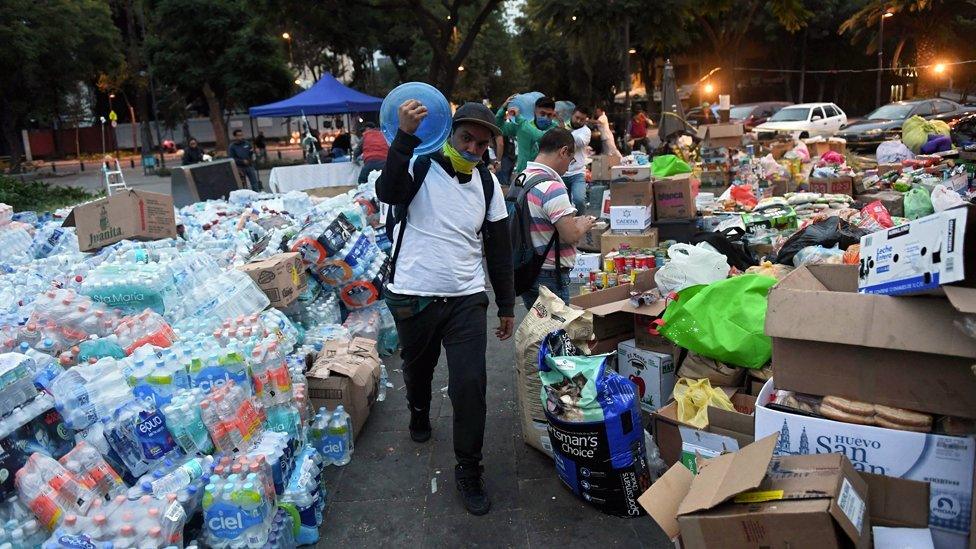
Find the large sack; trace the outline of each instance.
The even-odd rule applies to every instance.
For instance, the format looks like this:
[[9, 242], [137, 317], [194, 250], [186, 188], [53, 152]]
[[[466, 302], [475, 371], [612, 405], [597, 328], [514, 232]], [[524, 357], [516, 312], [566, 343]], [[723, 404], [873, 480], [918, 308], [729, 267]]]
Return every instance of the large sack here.
[[923, 146], [928, 142], [930, 135], [950, 135], [950, 129], [947, 123], [940, 120], [927, 120], [916, 115], [906, 120], [903, 124], [902, 129], [902, 142], [914, 153], [918, 154]]
[[547, 335], [540, 349], [538, 367], [543, 389], [540, 396], [549, 422], [549, 435], [555, 456], [556, 470], [561, 480], [576, 494], [591, 505], [608, 514], [636, 518], [644, 513], [636, 500], [651, 484], [647, 461], [637, 387], [630, 381], [612, 370], [608, 360], [612, 355], [587, 356], [568, 339], [561, 330]]
[[542, 387], [539, 376], [538, 363], [539, 350], [541, 342], [546, 335], [555, 330], [565, 330], [570, 338], [585, 347], [585, 342], [591, 338], [593, 326], [592, 313], [572, 308], [543, 286], [537, 301], [527, 313], [515, 334], [515, 362], [517, 399], [525, 443], [551, 456], [552, 452], [547, 429], [548, 423], [539, 398]]

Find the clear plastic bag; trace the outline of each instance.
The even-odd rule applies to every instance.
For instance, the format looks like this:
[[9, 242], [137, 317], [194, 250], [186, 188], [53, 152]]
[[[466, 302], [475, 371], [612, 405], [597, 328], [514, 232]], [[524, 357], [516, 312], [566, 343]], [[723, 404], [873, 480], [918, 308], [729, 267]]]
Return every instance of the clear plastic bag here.
[[669, 261], [655, 275], [655, 281], [663, 296], [678, 292], [690, 286], [710, 283], [725, 279], [728, 275], [730, 267], [725, 256], [710, 249], [706, 248], [706, 242], [697, 245], [681, 244], [672, 245], [668, 250]]

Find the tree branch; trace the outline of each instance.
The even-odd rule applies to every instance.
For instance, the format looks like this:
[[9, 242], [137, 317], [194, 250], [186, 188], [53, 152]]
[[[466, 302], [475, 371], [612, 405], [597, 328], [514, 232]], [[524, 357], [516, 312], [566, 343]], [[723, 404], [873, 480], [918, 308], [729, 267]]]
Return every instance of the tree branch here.
[[481, 28], [495, 8], [502, 0], [487, 0], [471, 25], [466, 32], [463, 40], [454, 56], [451, 59], [452, 65], [457, 66], [466, 58], [472, 47], [475, 39], [480, 32]]

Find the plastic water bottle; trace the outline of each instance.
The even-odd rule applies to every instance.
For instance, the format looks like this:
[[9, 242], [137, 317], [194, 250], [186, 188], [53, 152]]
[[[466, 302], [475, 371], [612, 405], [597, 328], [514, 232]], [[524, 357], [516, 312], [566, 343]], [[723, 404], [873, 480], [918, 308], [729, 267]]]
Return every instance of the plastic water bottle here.
[[158, 498], [171, 493], [176, 493], [185, 488], [189, 487], [193, 481], [201, 477], [212, 469], [213, 460], [213, 456], [204, 456], [204, 457], [191, 459], [172, 472], [163, 477], [152, 482], [152, 487], [153, 495]]
[[295, 468], [282, 497], [282, 506], [291, 506], [300, 518], [300, 526], [296, 540], [299, 545], [306, 545], [315, 544], [319, 538], [319, 527], [322, 521], [322, 515], [326, 502], [326, 494], [322, 482], [322, 473], [324, 466], [321, 455], [312, 447], [306, 446], [297, 454]]
[[377, 397], [377, 401], [385, 401], [386, 396], [387, 386], [389, 382], [387, 371], [384, 364], [381, 364], [380, 369], [380, 373], [379, 388]]
[[132, 398], [132, 393], [119, 367], [118, 362], [111, 358], [103, 358], [95, 364], [77, 366], [65, 371], [52, 381], [51, 390], [58, 410], [64, 419], [67, 427], [76, 430], [84, 429], [102, 417], [108, 417], [112, 411]]
[[352, 437], [349, 416], [340, 404], [336, 409], [329, 421], [328, 426], [328, 438], [327, 448], [325, 453], [329, 454], [334, 465], [341, 466], [349, 463], [351, 459], [351, 441]]

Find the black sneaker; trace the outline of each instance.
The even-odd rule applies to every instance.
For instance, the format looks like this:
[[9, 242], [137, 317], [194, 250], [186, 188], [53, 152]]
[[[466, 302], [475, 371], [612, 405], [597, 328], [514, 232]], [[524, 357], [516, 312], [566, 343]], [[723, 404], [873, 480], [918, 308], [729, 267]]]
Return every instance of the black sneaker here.
[[411, 417], [409, 427], [411, 439], [416, 442], [421, 443], [428, 441], [431, 437], [432, 430], [429, 415], [429, 410], [416, 410], [411, 407]]
[[469, 513], [479, 516], [487, 514], [491, 506], [491, 502], [485, 490], [482, 475], [482, 467], [463, 467], [459, 465], [455, 468], [456, 485], [464, 506]]

